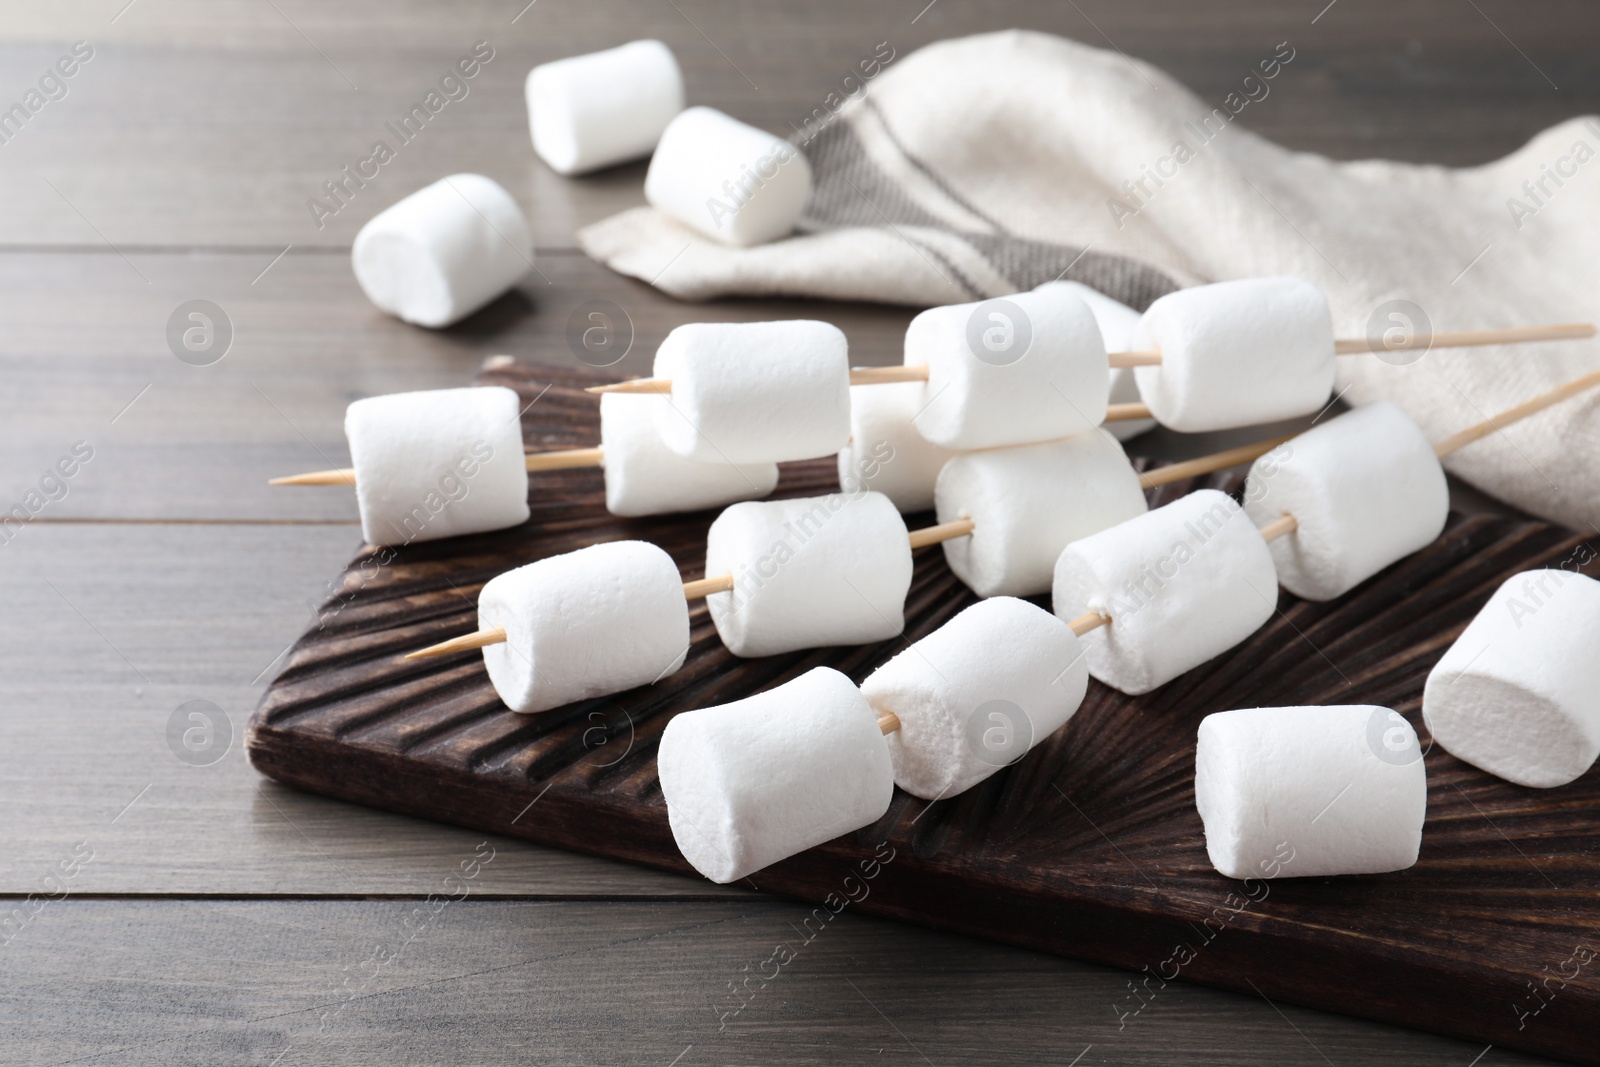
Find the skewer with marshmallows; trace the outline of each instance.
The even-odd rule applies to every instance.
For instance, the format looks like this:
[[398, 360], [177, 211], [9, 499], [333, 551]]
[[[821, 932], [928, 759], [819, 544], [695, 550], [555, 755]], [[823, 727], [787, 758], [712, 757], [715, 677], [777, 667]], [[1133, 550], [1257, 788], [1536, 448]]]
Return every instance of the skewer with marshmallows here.
[[1267, 621], [1276, 609], [1278, 583], [1312, 601], [1334, 598], [1436, 538], [1447, 520], [1448, 494], [1440, 459], [1475, 441], [1600, 384], [1600, 370], [1574, 380], [1433, 444], [1393, 405], [1377, 404], [1351, 412], [1291, 440], [1282, 453], [1264, 455], [1246, 481], [1246, 506], [1215, 490], [1203, 490], [1067, 545], [1056, 564], [1053, 587], [1054, 610], [1064, 619], [1094, 611], [1107, 622], [1084, 646], [1091, 676], [1130, 695], [1148, 692], [1237, 645]]

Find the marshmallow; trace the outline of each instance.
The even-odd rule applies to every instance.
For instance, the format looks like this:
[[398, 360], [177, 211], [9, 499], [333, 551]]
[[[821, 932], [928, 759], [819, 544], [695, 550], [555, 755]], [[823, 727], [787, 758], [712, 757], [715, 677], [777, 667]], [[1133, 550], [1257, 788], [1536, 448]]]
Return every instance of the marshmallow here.
[[778, 462], [832, 455], [846, 445], [850, 432], [848, 344], [843, 333], [831, 324], [811, 319], [750, 323], [694, 323], [674, 328], [657, 350], [653, 375], [672, 380], [671, 404], [657, 406], [656, 427], [666, 446], [685, 458], [726, 463]]
[[850, 390], [851, 439], [838, 455], [838, 470], [841, 487], [848, 491], [861, 487], [886, 494], [903, 514], [931, 510], [935, 497], [935, 483], [940, 470], [953, 453], [926, 440], [912, 421], [925, 402], [921, 382], [852, 386]]
[[393, 394], [356, 401], [348, 406], [345, 424], [354, 470], [364, 540], [375, 545], [401, 545], [516, 526], [530, 518], [518, 395], [505, 387], [473, 387]]
[[1042, 444], [959, 455], [948, 461], [936, 484], [937, 519], [941, 524], [968, 517], [975, 524], [972, 535], [943, 542], [946, 559], [953, 572], [979, 596], [1032, 596], [1049, 590], [1057, 557], [1070, 542], [1145, 513], [1147, 505], [1143, 489], [1119, 444], [1108, 434], [1095, 430], [1066, 439]]
[[507, 640], [482, 649], [491, 682], [507, 706], [516, 712], [537, 712], [655, 682], [683, 665], [689, 646], [689, 613], [677, 565], [662, 549], [640, 540], [599, 544], [523, 566], [490, 579], [479, 595], [479, 629], [504, 628]]
[[1244, 494], [1247, 511], [1259, 527], [1287, 514], [1297, 519], [1297, 529], [1270, 544], [1281, 584], [1297, 596], [1317, 602], [1336, 598], [1393, 563], [1432, 542], [1445, 527], [1450, 497], [1443, 469], [1424, 433], [1398, 408], [1388, 402], [1376, 402], [1319, 425], [1255, 461]]
[[1427, 800], [1426, 774], [1416, 734], [1403, 718], [1387, 707], [1347, 706], [1258, 708], [1210, 714], [1200, 723], [1196, 755], [1195, 795], [1211, 863], [1224, 876], [1237, 879], [1385, 873], [1409, 868], [1418, 857]]
[[[1093, 314], [1108, 352], [1132, 351], [1141, 315], [1137, 311], [1081, 283], [1069, 281], [1053, 281], [1036, 288], [1059, 287], [1080, 297], [1088, 306]], [[1138, 403], [1142, 401], [1133, 367], [1110, 367], [1110, 404]], [[1152, 418], [1108, 423], [1104, 427], [1121, 442], [1153, 429], [1157, 424]]]
[[904, 607], [913, 571], [907, 528], [893, 504], [882, 494], [866, 492], [765, 502], [743, 502], [728, 507], [709, 527], [706, 555], [706, 576], [733, 575], [734, 589], [707, 597], [711, 617], [726, 647], [737, 656], [751, 657], [771, 655], [804, 648], [864, 644], [892, 638], [902, 632]]
[[886, 813], [894, 791], [889, 755], [870, 704], [844, 674], [821, 666], [770, 691], [723, 705], [679, 714], [668, 723], [658, 745], [658, 772], [673, 838], [689, 864], [713, 882], [729, 883], [811, 847], [872, 824]]
[[904, 364], [928, 367], [922, 411], [915, 424], [928, 440], [950, 450], [971, 450], [1052, 440], [1094, 429], [1104, 421], [1109, 393], [1106, 351], [1092, 312], [1079, 296], [1061, 287], [1047, 287], [1003, 298], [932, 308], [917, 315], [906, 330]]
[[376, 307], [407, 322], [428, 327], [445, 327], [461, 320], [510, 289], [532, 266], [534, 252], [527, 222], [512, 196], [491, 179], [475, 174], [455, 174], [423, 188], [374, 216], [357, 234], [352, 249], [353, 268], [360, 287]]
[[1141, 319], [1134, 349], [1160, 351], [1162, 363], [1135, 369], [1139, 389], [1158, 423], [1183, 432], [1210, 431], [1281, 420], [1319, 411], [1328, 401], [1335, 377], [1335, 353], [1331, 315], [1324, 293], [1312, 283], [1292, 276], [1231, 281], [1181, 290], [1156, 299]]
[[812, 171], [804, 155], [789, 142], [708, 107], [692, 107], [678, 114], [661, 134], [645, 180], [644, 194], [651, 205], [712, 240], [735, 246], [752, 246], [785, 236], [793, 230], [812, 191]]
[[1069, 720], [1084, 700], [1088, 676], [1079, 643], [1071, 628], [1050, 613], [1023, 600], [1000, 596], [975, 603], [874, 671], [860, 687], [878, 714], [893, 713], [901, 727], [886, 736], [896, 784], [915, 796], [932, 800], [962, 792], [1016, 761]]
[[1176, 501], [1068, 545], [1055, 566], [1053, 595], [1055, 614], [1069, 621], [1093, 610], [1112, 620], [1083, 638], [1090, 675], [1130, 695], [1148, 692], [1238, 644], [1265, 623], [1277, 608], [1277, 582], [1271, 552], [1247, 514], [1227, 495], [1215, 490], [1200, 490]]
[[1490, 773], [1520, 785], [1547, 788], [1567, 784], [1586, 772], [1600, 754], [1600, 658], [1594, 654], [1600, 639], [1600, 582], [1565, 569], [1525, 571], [1505, 581], [1429, 674], [1423, 697], [1423, 720], [1435, 739], [1450, 754]]
[[780, 473], [775, 463], [734, 464], [719, 460], [704, 462], [685, 459], [666, 447], [655, 428], [655, 409], [672, 403], [667, 396], [643, 394], [603, 394], [600, 401], [600, 433], [608, 511], [616, 515], [630, 517], [693, 511], [766, 496], [774, 489]]
[[659, 40], [640, 40], [615, 48], [534, 66], [525, 83], [532, 143], [539, 156], [560, 175], [575, 175], [650, 154], [666, 126], [685, 106], [682, 74], [671, 50]]

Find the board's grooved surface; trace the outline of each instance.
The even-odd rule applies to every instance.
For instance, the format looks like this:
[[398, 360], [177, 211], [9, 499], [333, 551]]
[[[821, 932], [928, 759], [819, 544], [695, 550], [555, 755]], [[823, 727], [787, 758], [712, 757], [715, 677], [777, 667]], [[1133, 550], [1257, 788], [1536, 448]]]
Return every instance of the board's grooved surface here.
[[[1507, 573], [1566, 560], [1582, 539], [1567, 531], [1508, 519], [1454, 517], [1442, 540], [1329, 605], [1304, 603], [1281, 591], [1273, 619], [1246, 643], [1151, 694], [1132, 699], [1095, 684], [1069, 726], [978, 787], [932, 804], [899, 793], [879, 823], [753, 875], [756, 887], [820, 902], [883, 840], [895, 850], [858, 909], [1135, 969], [1160, 965], [1181, 941], [1199, 948], [1184, 978], [1587, 1062], [1600, 1062], [1589, 1021], [1600, 1015], [1600, 967], [1585, 967], [1535, 1021], [1520, 1029], [1512, 1006], [1581, 944], [1600, 951], [1600, 775], [1593, 771], [1562, 791], [1534, 792], [1496, 780], [1433, 748], [1428, 751], [1429, 815], [1418, 866], [1389, 876], [1262, 882], [1266, 897], [1231, 912], [1246, 887], [1211, 870], [1193, 800], [1194, 727], [1208, 711], [1267, 704], [1360, 702], [1392, 705], [1420, 730], [1420, 692], [1427, 672]], [[530, 477], [533, 521], [515, 530], [358, 555], [320, 624], [301, 638], [254, 715], [247, 736], [252, 762], [275, 779], [355, 801], [678, 871], [687, 869], [672, 843], [653, 763], [661, 732], [673, 714], [765, 690], [818, 665], [835, 666], [857, 680], [974, 600], [931, 548], [917, 553], [904, 635], [873, 647], [816, 650], [745, 662], [727, 655], [698, 607], [687, 666], [659, 684], [525, 718], [498, 707], [477, 653], [406, 664], [398, 653], [467, 631], [476, 619], [464, 600], [497, 571], [603, 540], [639, 537], [663, 545], [688, 578], [699, 577], [708, 513], [642, 521], [609, 517], [595, 470]], [[551, 448], [592, 445], [597, 437], [596, 399], [580, 392], [605, 374], [510, 365], [479, 377], [524, 393], [526, 440]], [[813, 495], [837, 487], [831, 459], [784, 466], [780, 495]], [[1213, 476], [1152, 491], [1155, 504], [1202, 485], [1237, 490], [1238, 477]]]

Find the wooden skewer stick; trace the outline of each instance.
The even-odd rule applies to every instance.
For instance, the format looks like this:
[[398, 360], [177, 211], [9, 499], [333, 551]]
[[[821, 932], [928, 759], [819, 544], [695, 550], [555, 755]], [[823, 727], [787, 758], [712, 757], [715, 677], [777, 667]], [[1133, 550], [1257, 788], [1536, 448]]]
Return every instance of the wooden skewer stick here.
[[1293, 514], [1284, 514], [1277, 519], [1260, 528], [1259, 532], [1265, 542], [1270, 542], [1294, 532], [1298, 527], [1298, 522]]
[[1258, 458], [1297, 435], [1290, 434], [1195, 459], [1171, 464], [1145, 472], [1139, 476], [1141, 488], [1150, 488], [1182, 480], [1186, 478], [1222, 470]]
[[[1412, 338], [1401, 344], [1391, 345], [1380, 339], [1362, 338], [1341, 338], [1334, 341], [1335, 355], [1345, 356], [1414, 349], [1452, 348], [1582, 339], [1596, 336], [1597, 329], [1591, 322], [1434, 333]], [[930, 372], [926, 365], [903, 365], [899, 366], [851, 368], [850, 385], [864, 385], [927, 381]], [[586, 391], [592, 393], [666, 394], [671, 393], [671, 380], [650, 378], [590, 387]], [[1114, 369], [1160, 365], [1163, 353], [1153, 350], [1108, 352], [1108, 365]]]
[[1442, 459], [1465, 446], [1490, 435], [1499, 430], [1600, 384], [1600, 370], [1580, 377], [1475, 425], [1444, 438], [1434, 446], [1435, 454]]
[[[603, 461], [602, 449], [598, 447], [525, 453], [525, 469], [531, 473], [601, 466]], [[343, 485], [352, 486], [356, 485], [354, 468], [329, 470], [271, 479], [269, 485], [314, 486]]]

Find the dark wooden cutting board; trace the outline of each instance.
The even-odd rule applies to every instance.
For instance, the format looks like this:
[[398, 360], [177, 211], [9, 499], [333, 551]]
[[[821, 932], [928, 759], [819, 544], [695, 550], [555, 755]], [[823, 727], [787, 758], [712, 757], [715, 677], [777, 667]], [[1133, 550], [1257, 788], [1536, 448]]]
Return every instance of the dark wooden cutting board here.
[[[1331, 604], [1305, 603], [1283, 592], [1276, 617], [1242, 646], [1151, 694], [1130, 698], [1095, 683], [1069, 726], [978, 787], [933, 805], [900, 793], [879, 823], [757, 873], [749, 882], [758, 889], [884, 915], [1133, 969], [1127, 995], [1104, 1009], [1130, 1021], [1174, 977], [1588, 1063], [1600, 1063], [1600, 771], [1558, 790], [1528, 790], [1496, 779], [1432, 748], [1426, 758], [1430, 798], [1420, 860], [1410, 871], [1378, 876], [1233, 882], [1210, 867], [1192, 794], [1197, 722], [1210, 711], [1269, 705], [1368, 703], [1397, 708], [1430, 744], [1418, 711], [1426, 674], [1506, 575], [1572, 559], [1583, 539], [1569, 531], [1515, 519], [1453, 516], [1442, 539]], [[249, 723], [248, 754], [262, 774], [317, 793], [589, 853], [687, 872], [669, 831], [654, 760], [660, 734], [674, 713], [740, 698], [827, 664], [859, 681], [908, 642], [927, 634], [975, 599], [950, 573], [938, 548], [918, 552], [903, 641], [740, 661], [723, 650], [702, 604], [692, 614], [692, 650], [684, 669], [654, 686], [527, 717], [511, 713], [497, 700], [477, 652], [407, 663], [400, 654], [475, 628], [475, 594], [497, 572], [600, 541], [642, 537], [665, 547], [689, 578], [698, 577], [710, 514], [621, 520], [604, 511], [601, 472], [578, 470], [530, 477], [531, 521], [513, 530], [406, 547], [384, 564], [364, 546], [316, 625], [297, 642]], [[479, 384], [508, 384], [525, 396], [524, 436], [532, 449], [592, 446], [598, 439], [597, 401], [580, 387], [609, 379], [597, 372], [513, 364], [484, 371]], [[836, 489], [832, 460], [786, 465], [778, 495], [811, 495]], [[1151, 497], [1156, 505], [1204, 484], [1237, 489], [1237, 475], [1166, 486]]]

